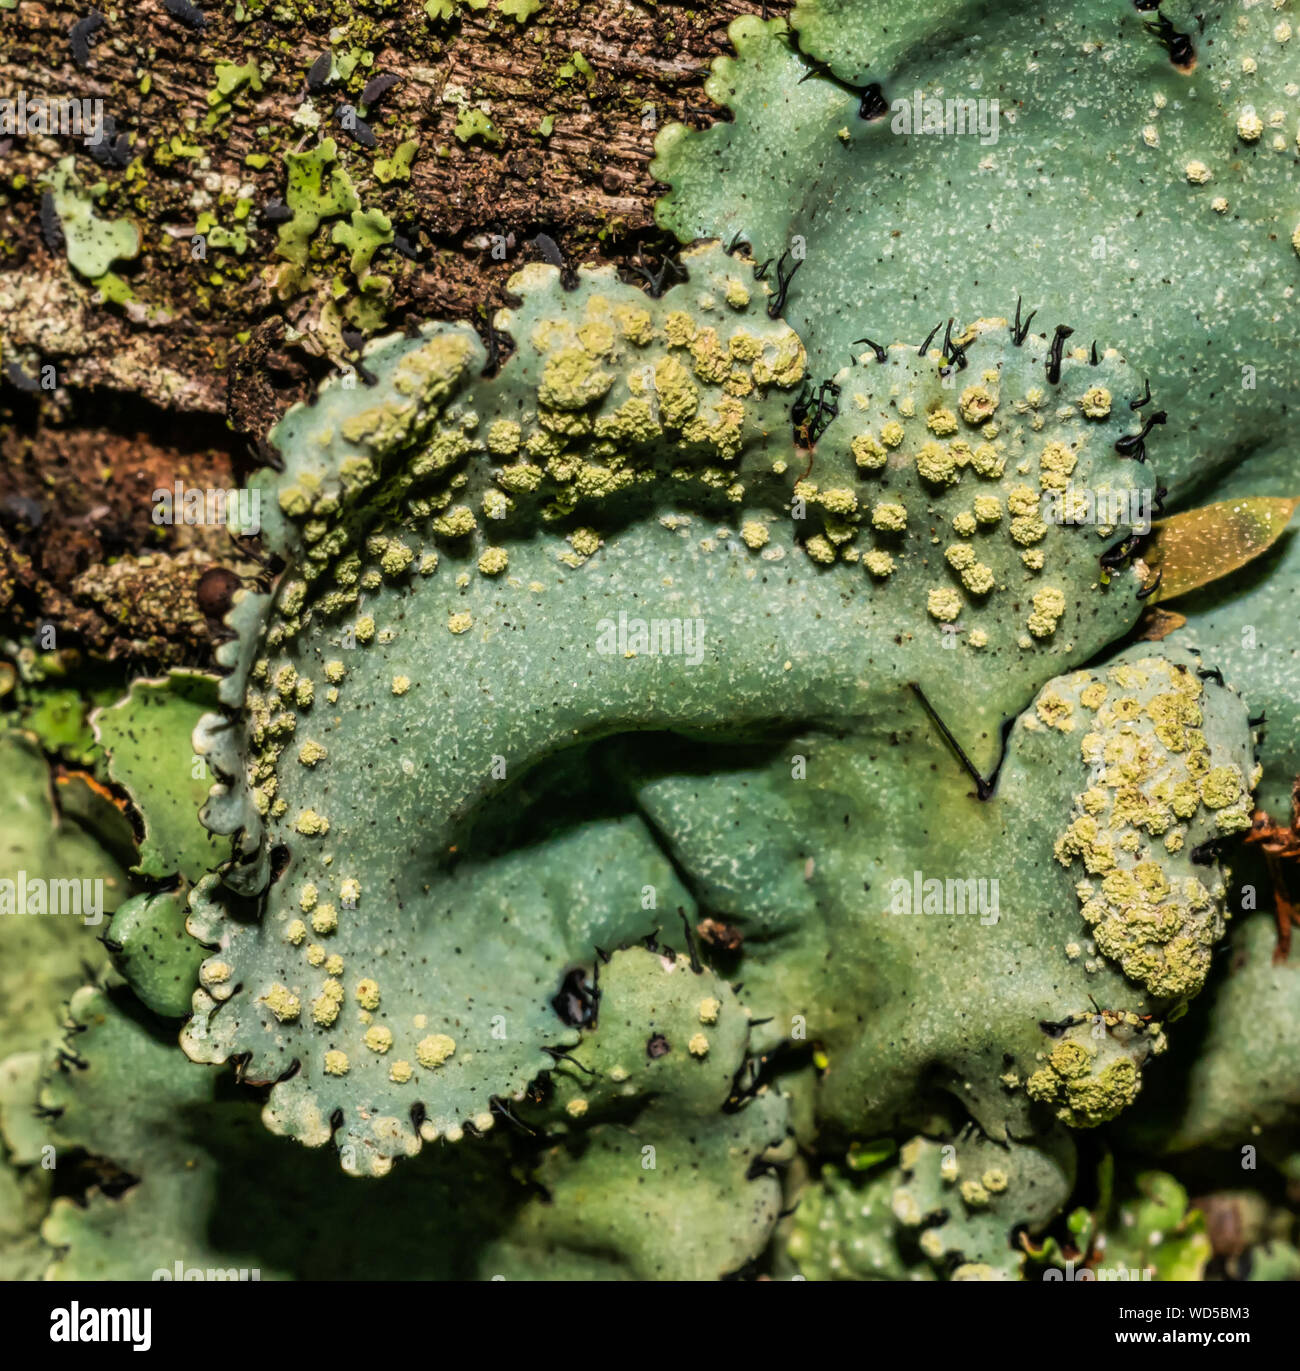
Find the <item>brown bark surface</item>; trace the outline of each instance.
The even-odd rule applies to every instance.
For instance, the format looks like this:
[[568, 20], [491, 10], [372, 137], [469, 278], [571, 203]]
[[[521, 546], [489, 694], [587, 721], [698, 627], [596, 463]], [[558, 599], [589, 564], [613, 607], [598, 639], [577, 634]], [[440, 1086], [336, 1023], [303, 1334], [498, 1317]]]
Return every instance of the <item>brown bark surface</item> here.
[[[88, 67], [78, 67], [67, 31], [94, 7], [22, 0], [0, 13], [0, 96], [96, 98], [131, 142], [126, 166], [99, 166], [77, 140], [32, 134], [0, 140], [0, 630], [17, 636], [52, 621], [93, 654], [161, 665], [207, 658], [213, 625], [194, 600], [198, 576], [216, 564], [253, 574], [252, 548], [237, 548], [223, 528], [154, 525], [152, 490], [184, 484], [228, 488], [264, 459], [264, 436], [285, 409], [352, 354], [320, 314], [333, 282], [357, 291], [328, 223], [315, 235], [307, 283], [285, 286], [273, 206], [286, 195], [285, 156], [331, 136], [363, 210], [381, 210], [417, 251], [414, 261], [386, 246], [372, 265], [393, 283], [376, 332], [431, 318], [469, 318], [483, 327], [513, 270], [542, 254], [532, 240], [544, 232], [567, 260], [657, 264], [674, 245], [653, 226], [656, 185], [649, 172], [656, 130], [673, 119], [704, 126], [719, 114], [701, 90], [711, 59], [727, 48], [726, 25], [738, 15], [789, 7], [725, 0], [698, 9], [628, 0], [546, 0], [524, 23], [464, 0], [452, 21], [430, 21], [421, 0], [206, 0], [201, 33], [168, 12], [164, 0], [99, 1], [105, 23], [92, 38]], [[42, 230], [43, 179], [68, 155], [103, 219], [130, 219], [139, 231], [139, 254], [114, 268], [134, 298], [108, 304]], [[402, 78], [364, 114], [377, 146], [364, 147], [340, 127], [337, 113], [379, 72]], [[224, 228], [243, 225], [247, 248], [193, 254], [193, 235], [205, 210]], [[408, 179], [380, 177], [375, 166], [407, 139], [419, 142]], [[258, 79], [222, 98], [219, 64], [242, 65], [259, 62]], [[308, 91], [311, 64], [332, 48], [337, 72], [325, 91]], [[481, 110], [492, 133], [469, 134], [463, 111]]]

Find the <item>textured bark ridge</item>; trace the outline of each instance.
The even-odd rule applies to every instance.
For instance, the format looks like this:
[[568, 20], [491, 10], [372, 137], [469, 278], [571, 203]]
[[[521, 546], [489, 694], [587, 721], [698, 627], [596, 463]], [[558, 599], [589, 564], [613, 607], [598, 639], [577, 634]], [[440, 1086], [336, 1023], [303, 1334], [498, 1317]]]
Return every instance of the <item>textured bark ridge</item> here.
[[[0, 132], [0, 612], [18, 633], [53, 620], [93, 653], [170, 663], [201, 658], [210, 647], [210, 623], [194, 596], [203, 572], [221, 565], [247, 579], [258, 567], [223, 527], [155, 524], [151, 492], [174, 483], [228, 489], [266, 458], [262, 439], [283, 411], [325, 375], [350, 365], [368, 334], [432, 317], [471, 319], [483, 333], [508, 276], [527, 260], [602, 261], [657, 271], [671, 244], [653, 225], [652, 140], [670, 119], [705, 124], [717, 113], [701, 86], [731, 18], [769, 6], [730, 0], [697, 11], [621, 0], [462, 3], [314, 0], [199, 5], [0, 3], [0, 96], [30, 110], [25, 128]], [[100, 100], [104, 135], [96, 146], [31, 124], [32, 101]]]

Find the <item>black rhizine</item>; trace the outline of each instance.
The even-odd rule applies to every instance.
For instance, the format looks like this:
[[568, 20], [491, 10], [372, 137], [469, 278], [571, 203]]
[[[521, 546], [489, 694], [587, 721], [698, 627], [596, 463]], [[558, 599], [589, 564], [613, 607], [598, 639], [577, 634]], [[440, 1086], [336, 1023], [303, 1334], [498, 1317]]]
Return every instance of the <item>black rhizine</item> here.
[[84, 70], [89, 68], [92, 45], [91, 39], [106, 25], [106, 17], [97, 10], [92, 10], [89, 14], [74, 23], [68, 31], [68, 38], [74, 61], [78, 67]]
[[171, 16], [179, 20], [193, 31], [200, 32], [204, 30], [208, 21], [203, 11], [188, 0], [163, 0], [164, 7]]
[[332, 54], [328, 51], [316, 58], [309, 69], [307, 77], [307, 86], [310, 93], [320, 93], [328, 84], [332, 69]]
[[42, 237], [48, 249], [52, 252], [63, 251], [66, 241], [52, 191], [47, 191], [42, 194], [40, 213]]
[[381, 73], [371, 78], [364, 87], [361, 94], [361, 104], [369, 109], [376, 105], [390, 89], [399, 84], [401, 78], [395, 74], [389, 73]]

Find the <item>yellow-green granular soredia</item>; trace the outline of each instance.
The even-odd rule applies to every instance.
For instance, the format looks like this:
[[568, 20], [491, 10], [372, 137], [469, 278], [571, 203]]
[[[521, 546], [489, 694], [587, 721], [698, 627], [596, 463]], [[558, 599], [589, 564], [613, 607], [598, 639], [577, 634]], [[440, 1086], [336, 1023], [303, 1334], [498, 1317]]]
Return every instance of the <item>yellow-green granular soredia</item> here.
[[338, 917], [336, 909], [332, 904], [322, 903], [313, 912], [311, 916], [312, 929], [318, 934], [326, 934], [334, 932], [338, 926]]
[[[1083, 1036], [1068, 1037], [1052, 1050], [1042, 1067], [1031, 1075], [1025, 1083], [1026, 1093], [1031, 1099], [1055, 1105], [1058, 1118], [1073, 1127], [1088, 1128], [1110, 1120], [1134, 1102], [1141, 1087], [1141, 1076], [1138, 1068], [1113, 1036], [1106, 1034], [1098, 1038]], [[1124, 1025], [1130, 1037], [1146, 1027], [1140, 1022], [1135, 1025]]]
[[456, 539], [466, 537], [476, 529], [477, 525], [472, 510], [460, 504], [433, 521], [432, 527], [434, 532], [448, 539]]
[[1102, 386], [1090, 387], [1077, 402], [1084, 415], [1091, 419], [1104, 419], [1110, 416], [1112, 405], [1112, 397], [1110, 391]]
[[968, 424], [977, 425], [987, 422], [997, 409], [998, 401], [985, 385], [972, 385], [963, 390], [960, 400], [960, 410], [962, 417]]
[[989, 1193], [980, 1181], [973, 1180], [961, 1181], [960, 1191], [963, 1202], [973, 1208], [983, 1207], [989, 1203]]
[[940, 485], [955, 484], [959, 478], [957, 462], [951, 449], [936, 442], [931, 441], [923, 444], [917, 455], [916, 462], [917, 469], [924, 480], [932, 485]]
[[1189, 822], [1203, 831], [1203, 840], [1250, 826], [1250, 801], [1242, 767], [1245, 749], [1235, 760], [1211, 730], [1210, 706], [1215, 705], [1193, 664], [1153, 658], [1098, 674], [1082, 672], [1051, 694], [1050, 719], [1073, 722], [1080, 709], [1091, 711], [1076, 726], [1082, 764], [1097, 769], [1097, 780], [1076, 796], [1074, 816], [1055, 841], [1056, 859], [1064, 866], [1082, 869], [1085, 879], [1077, 888], [1081, 915], [1100, 952], [1120, 965], [1127, 976], [1166, 1000], [1189, 996], [1199, 990], [1224, 927], [1226, 887], [1212, 867], [1196, 863], [1181, 841], [1172, 846], [1163, 839]]
[[905, 437], [905, 431], [901, 423], [896, 420], [889, 420], [880, 428], [880, 438], [885, 447], [891, 449], [899, 447]]
[[888, 532], [901, 532], [907, 527], [907, 510], [900, 504], [889, 502], [883, 502], [874, 506], [871, 517], [872, 524], [875, 528]]
[[741, 530], [741, 537], [746, 546], [756, 551], [767, 545], [771, 536], [766, 524], [756, 521], [749, 521], [744, 524]]
[[933, 433], [940, 436], [949, 436], [957, 431], [958, 426], [956, 417], [951, 410], [945, 407], [939, 407], [931, 412], [927, 417], [926, 426]]
[[1045, 638], [1053, 635], [1066, 608], [1065, 595], [1057, 587], [1046, 587], [1035, 592], [1032, 598], [1033, 611], [1027, 621], [1029, 630], [1036, 638]]
[[867, 571], [874, 577], [881, 578], [889, 576], [895, 570], [895, 561], [889, 553], [879, 549], [873, 549], [863, 554], [862, 560]]
[[1035, 707], [1038, 718], [1044, 723], [1065, 732], [1073, 731], [1074, 725], [1074, 707], [1071, 701], [1052, 691], [1045, 691], [1039, 698]]
[[508, 553], [505, 548], [495, 547], [488, 547], [480, 556], [478, 562], [478, 568], [485, 576], [496, 576], [503, 572], [508, 564]]
[[268, 1008], [281, 1022], [288, 1022], [297, 1018], [301, 1011], [301, 1003], [298, 997], [282, 984], [277, 983], [262, 997]]
[[976, 563], [961, 571], [961, 579], [963, 586], [970, 594], [979, 596], [986, 595], [995, 587], [996, 579], [991, 568], [981, 563]]
[[962, 607], [962, 601], [959, 593], [948, 587], [940, 587], [931, 590], [927, 597], [927, 609], [931, 617], [941, 622], [953, 622], [959, 617]]
[[749, 305], [751, 298], [750, 292], [741, 280], [734, 277], [728, 277], [726, 284], [726, 301], [733, 309], [742, 310]]
[[975, 565], [977, 560], [974, 549], [969, 544], [954, 544], [945, 549], [945, 557], [949, 564], [957, 570], [962, 571]]
[[295, 826], [299, 833], [308, 836], [321, 836], [329, 831], [329, 823], [327, 819], [312, 809], [306, 809], [298, 816]]
[[877, 471], [885, 467], [888, 459], [888, 454], [884, 445], [872, 433], [860, 434], [852, 440], [851, 447], [855, 461], [860, 468], [867, 471]]
[[327, 981], [321, 992], [312, 1000], [312, 1016], [315, 1023], [322, 1027], [330, 1027], [338, 1018], [342, 1005], [342, 988], [337, 980], [332, 979]]
[[507, 419], [499, 419], [492, 422], [488, 429], [486, 439], [488, 451], [497, 456], [509, 456], [516, 452], [520, 445], [522, 434], [521, 426], [517, 422]]
[[834, 545], [823, 535], [817, 534], [809, 538], [805, 544], [805, 551], [811, 560], [822, 565], [828, 565], [836, 561], [836, 553]]
[[428, 1035], [420, 1040], [416, 1047], [417, 1059], [422, 1066], [433, 1068], [441, 1066], [451, 1058], [456, 1048], [456, 1043], [450, 1036], [443, 1034]]

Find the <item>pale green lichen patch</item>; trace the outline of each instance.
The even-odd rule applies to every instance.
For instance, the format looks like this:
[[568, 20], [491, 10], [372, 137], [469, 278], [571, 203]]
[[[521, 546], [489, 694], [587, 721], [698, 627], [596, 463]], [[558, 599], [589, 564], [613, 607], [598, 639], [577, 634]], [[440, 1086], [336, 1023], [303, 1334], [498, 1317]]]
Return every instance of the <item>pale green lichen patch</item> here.
[[61, 159], [45, 179], [64, 239], [67, 259], [71, 267], [85, 278], [98, 282], [108, 274], [116, 262], [135, 257], [139, 250], [139, 235], [135, 225], [128, 220], [104, 220], [95, 212], [95, 194], [77, 178], [74, 158], [69, 156]]
[[1026, 1260], [1024, 1247], [1009, 1236], [1023, 1229], [1036, 1231], [1064, 1199], [1073, 1177], [1069, 1148], [1057, 1142], [1041, 1148], [1019, 1144], [1000, 1147], [987, 1139], [959, 1137], [955, 1140], [914, 1138], [900, 1149], [896, 1164], [857, 1175], [853, 1148], [849, 1152], [847, 1169], [825, 1166], [819, 1182], [803, 1187], [787, 1247], [802, 1276], [810, 1280], [1016, 1279]]

